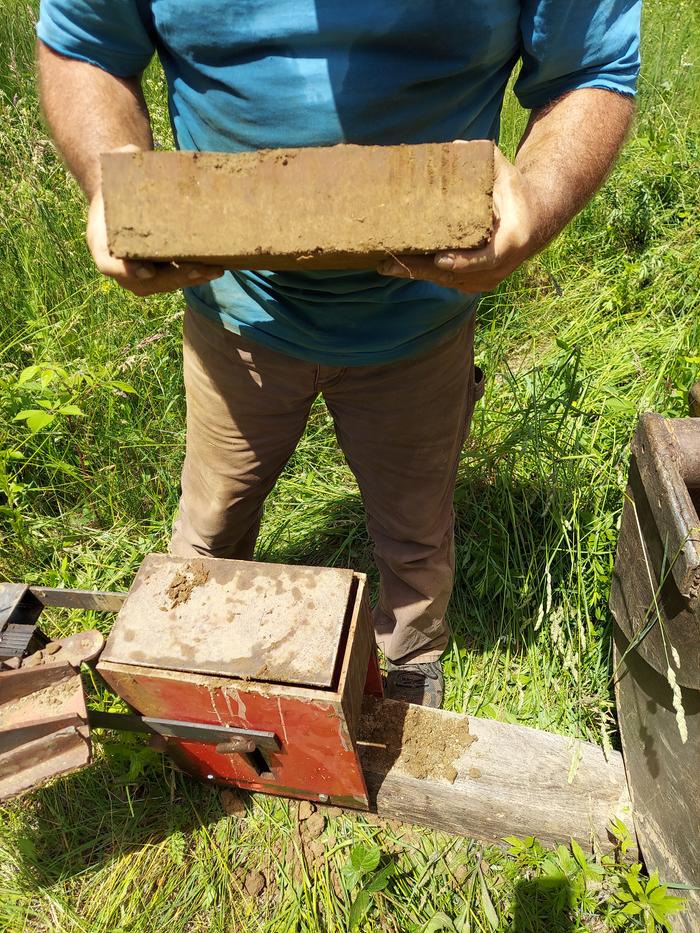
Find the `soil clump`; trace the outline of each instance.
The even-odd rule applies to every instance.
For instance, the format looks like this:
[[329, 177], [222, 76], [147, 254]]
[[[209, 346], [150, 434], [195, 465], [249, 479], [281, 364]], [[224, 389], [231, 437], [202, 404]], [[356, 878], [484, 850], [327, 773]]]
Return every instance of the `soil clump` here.
[[227, 815], [241, 819], [245, 817], [247, 813], [245, 802], [238, 793], [234, 790], [226, 788], [220, 792], [220, 802], [224, 811]]
[[303, 823], [305, 834], [311, 839], [317, 839], [322, 833], [325, 827], [325, 818], [322, 813], [316, 812]]
[[248, 874], [245, 879], [244, 885], [247, 892], [251, 897], [257, 897], [262, 893], [266, 885], [265, 879], [262, 873], [257, 871], [253, 871]]
[[187, 602], [195, 588], [204, 584], [209, 580], [209, 571], [201, 560], [193, 560], [185, 570], [178, 570], [172, 579], [166, 592], [171, 604], [169, 608], [172, 609]]
[[299, 821], [304, 821], [310, 818], [315, 813], [315, 807], [309, 800], [301, 800], [298, 806], [298, 817]]

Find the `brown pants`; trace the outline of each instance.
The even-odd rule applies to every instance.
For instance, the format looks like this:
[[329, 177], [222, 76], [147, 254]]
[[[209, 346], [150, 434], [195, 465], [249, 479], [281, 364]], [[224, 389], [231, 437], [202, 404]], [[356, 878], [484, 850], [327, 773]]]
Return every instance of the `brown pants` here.
[[357, 480], [363, 498], [381, 584], [374, 617], [378, 643], [392, 661], [427, 661], [439, 658], [450, 638], [444, 616], [454, 580], [453, 494], [460, 450], [467, 434], [474, 403], [473, 320], [457, 334], [422, 356], [387, 364], [343, 368], [319, 365], [283, 355], [232, 333], [188, 309], [184, 329], [184, 372], [187, 400], [187, 440], [179, 515], [174, 526], [170, 552], [183, 557], [198, 555], [246, 559], [252, 558], [264, 501], [302, 436], [313, 400], [321, 393], [333, 418], [338, 442]]

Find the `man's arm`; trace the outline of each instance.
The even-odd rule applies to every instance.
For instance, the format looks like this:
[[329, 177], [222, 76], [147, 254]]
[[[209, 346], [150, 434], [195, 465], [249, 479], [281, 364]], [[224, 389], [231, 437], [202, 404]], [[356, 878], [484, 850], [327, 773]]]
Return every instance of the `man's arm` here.
[[143, 296], [210, 281], [224, 273], [222, 268], [185, 263], [177, 265], [119, 260], [108, 252], [101, 188], [99, 153], [120, 149], [152, 149], [153, 144], [148, 114], [139, 78], [120, 78], [86, 62], [61, 56], [39, 41], [37, 47], [40, 98], [46, 121], [65, 163], [84, 191], [89, 203], [87, 230], [87, 242], [99, 271], [113, 278], [126, 289]]
[[533, 111], [520, 144], [514, 166], [496, 149], [494, 196], [494, 232], [490, 242], [483, 249], [445, 252], [432, 257], [401, 257], [401, 263], [387, 261], [378, 268], [381, 273], [399, 277], [425, 279], [469, 293], [493, 289], [522, 263], [546, 246], [590, 199], [608, 175], [623, 144], [634, 115], [634, 102], [630, 97], [602, 89], [580, 89], [568, 93], [547, 107]]

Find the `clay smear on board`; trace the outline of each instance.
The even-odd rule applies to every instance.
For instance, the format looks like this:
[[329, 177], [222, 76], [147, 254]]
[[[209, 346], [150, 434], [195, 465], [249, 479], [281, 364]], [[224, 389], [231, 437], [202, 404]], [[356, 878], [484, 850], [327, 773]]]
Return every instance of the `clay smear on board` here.
[[167, 595], [170, 600], [170, 610], [187, 602], [195, 588], [205, 584], [209, 579], [210, 575], [202, 560], [196, 560], [191, 562], [185, 570], [177, 570], [166, 591]]
[[378, 702], [368, 697], [364, 700], [360, 729], [360, 742], [366, 743], [362, 749], [363, 766], [368, 770], [386, 772], [394, 768], [419, 779], [444, 779], [453, 784], [458, 772], [456, 764], [466, 749], [477, 737], [470, 735], [468, 717], [439, 716], [433, 711], [416, 705], [390, 701]]

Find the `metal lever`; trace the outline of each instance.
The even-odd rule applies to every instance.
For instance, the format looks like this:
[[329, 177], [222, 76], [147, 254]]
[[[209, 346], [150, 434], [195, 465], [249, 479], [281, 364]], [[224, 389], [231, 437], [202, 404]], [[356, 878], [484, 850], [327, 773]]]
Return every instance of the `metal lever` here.
[[[275, 733], [211, 724], [168, 720], [129, 714], [113, 713], [88, 710], [88, 722], [92, 728], [104, 728], [137, 733], [154, 734], [188, 741], [227, 746], [237, 742], [253, 744], [251, 749], [240, 748], [241, 752], [252, 751], [259, 747], [274, 752], [279, 751], [280, 745]], [[239, 753], [239, 748], [234, 751], [225, 753]]]

